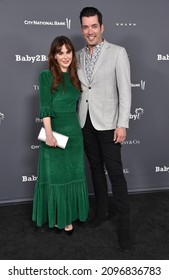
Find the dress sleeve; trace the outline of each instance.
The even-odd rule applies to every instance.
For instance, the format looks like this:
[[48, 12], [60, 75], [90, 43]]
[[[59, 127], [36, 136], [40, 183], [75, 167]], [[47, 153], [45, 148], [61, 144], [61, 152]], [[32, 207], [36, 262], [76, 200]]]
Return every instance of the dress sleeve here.
[[52, 93], [51, 91], [52, 79], [51, 75], [49, 71], [42, 71], [39, 76], [39, 86], [40, 104], [40, 118], [49, 117], [53, 117], [54, 115], [54, 113], [52, 107]]

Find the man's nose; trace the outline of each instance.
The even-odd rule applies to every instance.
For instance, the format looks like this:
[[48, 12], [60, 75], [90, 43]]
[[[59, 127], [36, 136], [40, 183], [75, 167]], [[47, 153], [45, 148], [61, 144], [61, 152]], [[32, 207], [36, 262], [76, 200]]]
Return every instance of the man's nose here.
[[93, 31], [91, 27], [89, 27], [88, 32], [88, 34], [92, 34], [93, 32]]

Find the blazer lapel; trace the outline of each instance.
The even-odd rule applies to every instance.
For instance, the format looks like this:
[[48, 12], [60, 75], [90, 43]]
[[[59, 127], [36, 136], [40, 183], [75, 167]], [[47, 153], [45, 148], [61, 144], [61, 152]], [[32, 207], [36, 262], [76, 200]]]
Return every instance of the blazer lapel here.
[[[87, 85], [89, 84], [86, 74], [85, 67], [85, 48], [83, 48], [80, 53], [79, 56], [80, 66], [79, 64], [78, 74], [81, 81], [82, 82]], [[95, 75], [102, 65], [104, 61], [104, 57], [106, 56], [107, 48], [109, 48], [109, 43], [105, 40], [104, 39], [104, 43], [102, 47], [101, 51], [97, 60], [92, 74], [91, 81], [91, 83]]]
[[[80, 80], [84, 82], [84, 84], [88, 84], [88, 80], [86, 75], [85, 66], [85, 49], [83, 48], [80, 53], [80, 68], [79, 70]], [[81, 71], [81, 75], [80, 73]]]
[[94, 67], [93, 74], [92, 72], [91, 83], [95, 75], [102, 65], [104, 61], [104, 58], [106, 55], [107, 48], [109, 47], [107, 42], [105, 40], [104, 43], [102, 47], [101, 51]]

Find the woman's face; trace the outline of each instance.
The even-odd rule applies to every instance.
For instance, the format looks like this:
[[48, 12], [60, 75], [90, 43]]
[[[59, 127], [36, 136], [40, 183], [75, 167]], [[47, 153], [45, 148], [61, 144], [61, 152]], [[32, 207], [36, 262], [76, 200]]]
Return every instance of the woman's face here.
[[68, 68], [72, 61], [72, 51], [68, 50], [67, 50], [65, 45], [63, 45], [60, 52], [56, 54], [55, 53], [55, 58], [57, 61], [60, 67], [62, 72], [67, 72]]

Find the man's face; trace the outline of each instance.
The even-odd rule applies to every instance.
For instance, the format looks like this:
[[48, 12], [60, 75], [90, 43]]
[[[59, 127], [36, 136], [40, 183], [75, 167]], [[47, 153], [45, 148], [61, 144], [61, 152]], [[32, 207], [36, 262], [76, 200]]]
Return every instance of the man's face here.
[[89, 47], [92, 47], [102, 42], [102, 34], [104, 30], [104, 27], [102, 23], [101, 27], [98, 21], [98, 17], [96, 14], [95, 16], [87, 17], [82, 17], [82, 23], [81, 28], [82, 26], [82, 33]]

